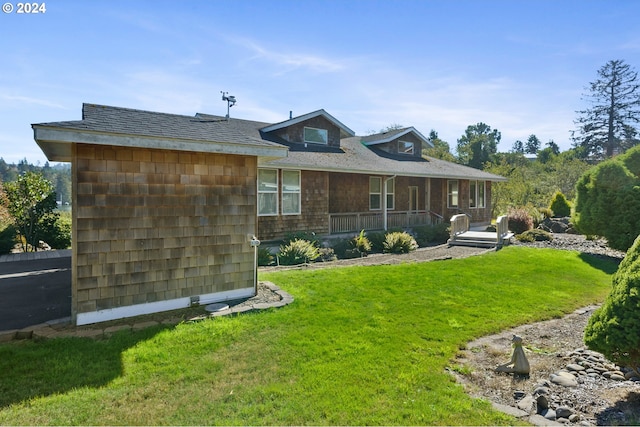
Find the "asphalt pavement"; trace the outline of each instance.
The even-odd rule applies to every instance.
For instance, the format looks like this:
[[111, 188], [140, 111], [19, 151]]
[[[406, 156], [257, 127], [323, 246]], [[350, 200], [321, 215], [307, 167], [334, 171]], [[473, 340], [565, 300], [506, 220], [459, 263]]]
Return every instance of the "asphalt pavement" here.
[[0, 331], [18, 329], [71, 317], [71, 256], [70, 251], [50, 251], [55, 253], [48, 254], [43, 253], [0, 256]]

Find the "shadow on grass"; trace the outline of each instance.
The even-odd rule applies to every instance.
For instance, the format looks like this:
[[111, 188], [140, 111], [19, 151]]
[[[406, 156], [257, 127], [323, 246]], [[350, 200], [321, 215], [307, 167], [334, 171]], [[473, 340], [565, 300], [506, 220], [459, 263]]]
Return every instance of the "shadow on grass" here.
[[122, 353], [140, 342], [150, 339], [158, 333], [169, 328], [169, 326], [157, 326], [134, 332], [124, 331], [104, 340], [94, 340], [87, 338], [61, 338], [43, 341], [14, 341], [0, 346], [0, 408], [41, 396], [63, 393], [78, 388], [103, 386], [122, 375]]
[[580, 253], [579, 257], [583, 261], [588, 264], [592, 267], [600, 270], [608, 274], [612, 274], [616, 272], [620, 263], [622, 260], [618, 258], [604, 255], [597, 255], [585, 253]]

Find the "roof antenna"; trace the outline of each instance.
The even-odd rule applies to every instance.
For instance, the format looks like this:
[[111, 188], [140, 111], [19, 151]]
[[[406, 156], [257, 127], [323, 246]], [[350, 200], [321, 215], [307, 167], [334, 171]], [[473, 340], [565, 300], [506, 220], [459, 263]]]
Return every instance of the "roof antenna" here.
[[228, 96], [228, 92], [225, 92], [221, 91], [222, 95], [222, 99], [223, 101], [227, 101], [227, 113], [226, 118], [228, 122], [230, 118], [229, 112], [230, 108], [230, 107], [234, 106], [236, 102], [236, 100], [235, 96]]

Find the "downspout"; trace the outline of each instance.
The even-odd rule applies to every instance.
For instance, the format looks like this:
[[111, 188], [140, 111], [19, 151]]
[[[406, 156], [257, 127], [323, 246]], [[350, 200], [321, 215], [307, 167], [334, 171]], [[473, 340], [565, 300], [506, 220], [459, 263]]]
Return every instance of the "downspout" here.
[[388, 223], [387, 194], [387, 184], [388, 180], [393, 179], [397, 176], [395, 175], [388, 177], [383, 177], [382, 184], [382, 197], [383, 223], [384, 231], [387, 231], [388, 227]]
[[252, 235], [250, 240], [250, 244], [254, 249], [254, 296], [256, 296], [258, 292], [258, 279], [257, 281], [258, 275], [258, 246], [259, 246], [261, 242], [257, 239], [255, 235]]

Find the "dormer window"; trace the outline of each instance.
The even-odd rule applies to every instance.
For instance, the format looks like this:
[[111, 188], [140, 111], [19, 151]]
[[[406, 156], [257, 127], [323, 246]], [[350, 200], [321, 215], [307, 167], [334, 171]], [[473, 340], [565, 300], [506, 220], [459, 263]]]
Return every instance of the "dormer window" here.
[[414, 144], [413, 142], [403, 141], [399, 141], [398, 150], [400, 154], [404, 154], [413, 155], [414, 153]]
[[304, 143], [312, 143], [328, 145], [328, 131], [325, 129], [321, 129], [308, 127], [304, 127]]

